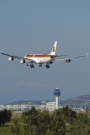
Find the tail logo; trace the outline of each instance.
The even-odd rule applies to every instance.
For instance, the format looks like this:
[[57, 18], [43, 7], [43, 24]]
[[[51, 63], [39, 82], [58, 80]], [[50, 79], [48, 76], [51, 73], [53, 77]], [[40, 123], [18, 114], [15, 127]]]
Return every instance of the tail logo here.
[[57, 41], [55, 41], [54, 45], [50, 54], [51, 55], [55, 55], [56, 51], [57, 43]]
[[53, 46], [52, 52], [56, 52], [56, 48], [54, 47]]

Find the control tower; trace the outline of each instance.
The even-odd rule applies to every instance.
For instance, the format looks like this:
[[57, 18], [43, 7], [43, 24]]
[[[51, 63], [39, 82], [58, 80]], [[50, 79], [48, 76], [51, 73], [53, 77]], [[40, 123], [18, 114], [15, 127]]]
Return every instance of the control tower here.
[[54, 91], [54, 95], [56, 98], [56, 109], [58, 109], [58, 99], [60, 95], [61, 94], [60, 89], [56, 88]]

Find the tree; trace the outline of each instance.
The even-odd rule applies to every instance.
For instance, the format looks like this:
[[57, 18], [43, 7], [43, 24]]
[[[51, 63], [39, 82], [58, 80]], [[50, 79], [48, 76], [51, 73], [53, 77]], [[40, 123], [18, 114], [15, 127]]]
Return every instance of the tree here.
[[25, 125], [24, 128], [24, 132], [27, 132], [27, 135], [30, 134], [35, 135], [39, 135], [38, 131], [39, 127], [38, 129], [39, 125], [39, 123], [40, 111], [35, 109], [33, 106], [30, 111], [25, 111], [27, 112], [22, 113], [22, 118]]
[[66, 106], [62, 108], [61, 107], [60, 112], [61, 114], [64, 122], [69, 123], [67, 122], [72, 122], [75, 117], [76, 119], [76, 112], [71, 109], [67, 106]]
[[0, 125], [4, 125], [6, 123], [10, 121], [12, 114], [10, 110], [5, 110], [7, 109], [3, 110], [0, 112]]
[[90, 135], [90, 120], [89, 115], [86, 114], [88, 113], [77, 113], [76, 116], [75, 120], [74, 118], [72, 122], [68, 122], [70, 123], [66, 125], [67, 131], [68, 134], [71, 135], [78, 135], [76, 134], [81, 135]]
[[66, 130], [65, 123], [64, 123], [62, 118], [61, 111], [60, 109], [56, 110], [51, 114], [50, 130], [51, 131], [53, 131], [54, 135], [61, 135], [59, 134], [64, 135], [65, 135]]
[[[49, 128], [50, 130], [50, 120], [51, 122], [49, 111], [47, 110], [43, 110], [43, 111], [39, 113], [38, 118], [38, 132], [42, 134], [40, 135], [44, 135], [47, 131]], [[42, 129], [43, 129], [43, 130], [42, 131]]]
[[11, 134], [14, 135], [20, 135], [21, 133], [20, 128], [20, 124], [19, 124], [17, 119], [15, 119], [14, 122], [13, 126], [11, 126]]
[[25, 125], [24, 127], [24, 131], [25, 129], [27, 133], [28, 132], [27, 134], [36, 135], [50, 135], [48, 134], [57, 135], [65, 135], [65, 125], [60, 114], [60, 109], [59, 111], [57, 110], [52, 113], [48, 112], [50, 111], [45, 110], [43, 111], [37, 110], [33, 107], [32, 109], [31, 107], [31, 110], [27, 112], [24, 112], [22, 115], [23, 121]]

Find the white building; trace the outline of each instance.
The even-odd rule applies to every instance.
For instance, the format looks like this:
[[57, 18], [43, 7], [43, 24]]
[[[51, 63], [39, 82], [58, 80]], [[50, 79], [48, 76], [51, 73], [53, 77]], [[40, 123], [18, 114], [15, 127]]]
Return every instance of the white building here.
[[47, 110], [52, 112], [53, 111], [56, 109], [56, 103], [54, 102], [47, 102], [46, 104], [46, 108]]

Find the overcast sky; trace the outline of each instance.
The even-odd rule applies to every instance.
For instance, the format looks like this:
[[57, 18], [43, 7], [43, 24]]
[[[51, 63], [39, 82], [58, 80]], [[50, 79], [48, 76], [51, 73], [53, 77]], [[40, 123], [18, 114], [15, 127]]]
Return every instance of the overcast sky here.
[[35, 67], [36, 68], [32, 69], [24, 64], [24, 65], [20, 64], [20, 60], [14, 60], [13, 62], [9, 62], [7, 56], [0, 55], [0, 104], [10, 103], [14, 101], [21, 100], [55, 100], [53, 93], [54, 89], [57, 87], [61, 89], [61, 95], [59, 99], [63, 100], [86, 94], [90, 94], [90, 0], [74, 0], [76, 1], [68, 0], [44, 0], [46, 1], [38, 0], [7, 0], [0, 0], [0, 52], [3, 52], [19, 56], [23, 56], [28, 53], [50, 53], [53, 45], [56, 39], [58, 41], [57, 50], [57, 55], [64, 54], [68, 54], [72, 56], [82, 55], [88, 52], [89, 54], [86, 58], [72, 59], [71, 63], [66, 63], [61, 61], [55, 62], [52, 64], [50, 69], [46, 69], [44, 64], [42, 68], [40, 68], [35, 63]]

